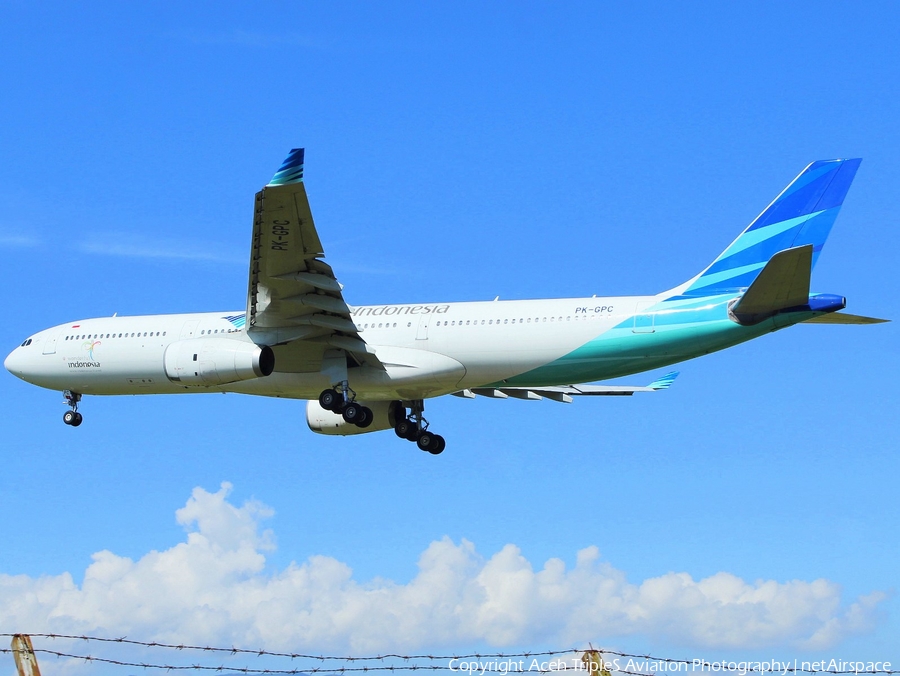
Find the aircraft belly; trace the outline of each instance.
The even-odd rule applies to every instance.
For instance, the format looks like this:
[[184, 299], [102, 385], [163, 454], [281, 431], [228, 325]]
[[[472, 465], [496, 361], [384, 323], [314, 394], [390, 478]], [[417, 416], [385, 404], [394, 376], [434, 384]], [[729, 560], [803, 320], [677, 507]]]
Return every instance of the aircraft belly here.
[[[368, 401], [421, 399], [457, 391], [467, 369], [458, 361], [434, 351], [397, 346], [379, 346], [377, 352], [379, 359], [384, 365], [384, 369], [367, 366], [348, 368], [347, 375], [350, 386], [360, 400]], [[324, 372], [317, 371], [302, 373], [276, 372], [267, 377], [241, 382], [228, 386], [229, 391], [268, 396], [302, 399], [316, 399], [323, 390], [335, 385]]]

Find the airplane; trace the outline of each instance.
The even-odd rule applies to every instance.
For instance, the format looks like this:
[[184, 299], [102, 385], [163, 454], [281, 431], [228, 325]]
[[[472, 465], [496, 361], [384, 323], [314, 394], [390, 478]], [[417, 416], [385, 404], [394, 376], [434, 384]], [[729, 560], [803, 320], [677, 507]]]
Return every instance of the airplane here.
[[624, 396], [667, 389], [678, 374], [670, 373], [645, 386], [611, 386], [591, 383], [655, 369], [714, 352], [799, 323], [870, 324], [888, 321], [844, 313], [845, 297], [810, 292], [810, 275], [860, 164], [860, 158], [811, 162], [715, 260], [691, 279], [658, 295], [350, 306], [324, 252], [312, 218], [303, 179], [304, 149], [294, 149], [255, 199], [246, 309], [224, 312], [92, 318], [57, 325], [28, 337], [4, 359], [7, 371], [36, 386], [64, 391], [65, 423], [76, 428], [84, 420], [78, 406], [84, 395], [156, 394], [230, 392], [307, 400], [307, 424], [314, 433], [348, 435], [389, 429], [435, 456], [445, 450], [445, 438], [431, 431], [424, 414], [424, 400], [444, 395], [570, 402], [577, 396]]

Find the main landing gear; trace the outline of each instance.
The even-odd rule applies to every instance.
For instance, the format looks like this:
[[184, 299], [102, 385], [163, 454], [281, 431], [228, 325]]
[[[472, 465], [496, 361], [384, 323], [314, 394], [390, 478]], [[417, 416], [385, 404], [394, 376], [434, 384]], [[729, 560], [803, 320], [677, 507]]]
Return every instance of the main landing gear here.
[[349, 387], [346, 381], [341, 385], [341, 393], [335, 389], [324, 390], [319, 396], [318, 400], [321, 407], [332, 412], [341, 414], [345, 421], [350, 424], [354, 424], [361, 428], [369, 427], [375, 418], [370, 408], [355, 402], [355, 394]]
[[68, 425], [75, 427], [79, 426], [83, 420], [82, 414], [77, 411], [78, 405], [83, 395], [67, 390], [63, 392], [64, 396], [65, 402], [72, 410], [66, 412], [63, 417], [63, 422]]
[[[423, 399], [408, 401], [410, 411], [398, 401], [395, 410], [392, 406], [390, 416], [394, 417], [394, 433], [399, 437], [415, 443], [423, 451], [438, 455], [445, 449], [446, 444], [444, 438], [428, 430], [428, 421], [423, 417], [424, 405]], [[347, 423], [356, 425], [361, 428], [370, 427], [374, 418], [372, 410], [355, 401], [355, 393], [349, 387], [347, 381], [343, 381], [339, 387], [326, 389], [318, 396], [318, 403], [324, 409], [341, 415]]]
[[445, 448], [446, 444], [443, 437], [427, 430], [428, 422], [423, 418], [424, 404], [423, 400], [412, 400], [410, 414], [397, 421], [394, 427], [395, 434], [399, 437], [416, 443], [419, 449], [438, 456]]

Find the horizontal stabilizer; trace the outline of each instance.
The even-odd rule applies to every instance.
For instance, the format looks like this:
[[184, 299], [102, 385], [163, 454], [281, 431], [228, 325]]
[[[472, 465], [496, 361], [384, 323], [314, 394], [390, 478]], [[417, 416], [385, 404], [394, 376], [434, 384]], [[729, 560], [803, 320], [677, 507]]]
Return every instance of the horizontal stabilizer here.
[[802, 323], [835, 324], [853, 325], [870, 324], [876, 324], [889, 322], [890, 320], [863, 316], [837, 312], [817, 316], [807, 320]]
[[776, 253], [767, 263], [742, 297], [732, 308], [733, 315], [743, 324], [754, 324], [785, 309], [806, 305], [809, 301], [809, 291], [813, 252], [813, 246], [809, 244]]
[[464, 398], [472, 398], [476, 395], [500, 399], [513, 398], [529, 400], [538, 400], [545, 398], [564, 403], [571, 403], [574, 396], [630, 396], [637, 392], [650, 392], [668, 389], [679, 373], [673, 372], [663, 376], [647, 386], [610, 386], [578, 384], [574, 385], [539, 387], [518, 387], [474, 388], [460, 391], [452, 394]]

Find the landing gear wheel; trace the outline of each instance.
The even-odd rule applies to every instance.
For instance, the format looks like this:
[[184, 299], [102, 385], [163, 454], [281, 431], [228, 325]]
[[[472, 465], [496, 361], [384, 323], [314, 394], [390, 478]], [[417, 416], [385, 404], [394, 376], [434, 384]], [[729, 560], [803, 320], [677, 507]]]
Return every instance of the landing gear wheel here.
[[427, 431], [423, 431], [418, 436], [416, 443], [420, 450], [429, 452], [435, 454], [440, 453], [440, 442], [441, 438], [437, 435]]
[[326, 389], [319, 395], [318, 400], [321, 407], [326, 410], [338, 412], [340, 407], [343, 402], [343, 397], [335, 389]]
[[395, 434], [402, 439], [409, 439], [409, 434], [412, 432], [417, 432], [415, 423], [406, 418], [400, 420], [394, 427]]
[[365, 419], [364, 406], [351, 402], [344, 406], [342, 413], [343, 418], [347, 423], [356, 424]]
[[77, 412], [76, 411], [74, 421], [70, 424], [74, 427], [78, 427], [81, 424], [83, 420], [83, 415]]
[[428, 449], [430, 454], [437, 455], [442, 453], [446, 446], [445, 439], [439, 435], [435, 435], [437, 443], [433, 449]]
[[63, 422], [67, 425], [74, 426], [77, 419], [81, 417], [74, 411], [68, 411], [64, 413]]
[[374, 419], [374, 415], [371, 409], [365, 406], [361, 406], [361, 412], [362, 414], [359, 420], [355, 422], [356, 426], [361, 428], [365, 428], [369, 427], [372, 423]]

